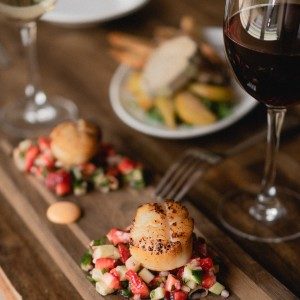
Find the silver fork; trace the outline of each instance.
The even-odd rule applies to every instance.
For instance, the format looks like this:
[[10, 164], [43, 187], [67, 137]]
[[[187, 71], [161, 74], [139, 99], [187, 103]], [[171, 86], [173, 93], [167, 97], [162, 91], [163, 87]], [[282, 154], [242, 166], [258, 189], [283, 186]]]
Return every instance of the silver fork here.
[[[264, 130], [243, 141], [232, 148], [222, 153], [218, 153], [197, 148], [185, 151], [181, 157], [174, 163], [170, 167], [160, 181], [155, 190], [155, 196], [158, 200], [169, 199], [173, 199], [176, 201], [180, 201], [185, 195], [197, 180], [207, 169], [220, 163], [225, 159], [238, 154], [254, 145], [265, 138], [267, 132]], [[290, 119], [286, 124], [284, 132], [299, 126], [299, 118], [295, 119]]]

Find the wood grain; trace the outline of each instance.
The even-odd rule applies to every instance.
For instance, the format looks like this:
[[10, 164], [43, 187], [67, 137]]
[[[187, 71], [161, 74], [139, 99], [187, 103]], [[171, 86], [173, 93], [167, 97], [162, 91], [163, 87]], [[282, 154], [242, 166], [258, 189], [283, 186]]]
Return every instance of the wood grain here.
[[[153, 138], [139, 133], [124, 125], [113, 112], [108, 100], [108, 85], [117, 65], [109, 56], [106, 35], [113, 30], [122, 31], [150, 38], [155, 25], [176, 26], [182, 14], [189, 14], [197, 18], [201, 25], [221, 26], [224, 9], [224, 0], [205, 1], [191, 0], [152, 0], [144, 9], [128, 17], [93, 28], [79, 29], [62, 28], [46, 23], [39, 23], [38, 49], [44, 88], [50, 94], [61, 94], [74, 100], [78, 106], [82, 116], [96, 121], [102, 128], [105, 140], [114, 144], [121, 151], [141, 160], [154, 175], [154, 179], [165, 172], [166, 168], [185, 150], [190, 147], [200, 147], [222, 152], [265, 128], [266, 118], [264, 107], [259, 106], [241, 120], [229, 128], [208, 136], [184, 141], [171, 141]], [[151, 196], [151, 188], [142, 193], [126, 190], [106, 195], [98, 193], [92, 193], [80, 198], [67, 197], [68, 200], [78, 203], [84, 211], [84, 216], [76, 225], [60, 226], [49, 223], [45, 218], [45, 213], [49, 204], [58, 200], [39, 183], [16, 170], [7, 154], [4, 144], [9, 148], [18, 141], [8, 137], [1, 138], [0, 162], [1, 175], [0, 186], [1, 194], [0, 247], [0, 263], [8, 277], [26, 299], [78, 299], [82, 297], [73, 285], [72, 275], [67, 276], [64, 272], [69, 272], [58, 266], [54, 259], [48, 252], [54, 250], [45, 246], [41, 241], [47, 240], [40, 231], [30, 227], [31, 219], [26, 222], [16, 199], [22, 200], [24, 210], [33, 212], [35, 224], [42, 224], [47, 236], [53, 237], [69, 257], [65, 263], [77, 270], [77, 264], [89, 239], [98, 237], [104, 234], [113, 226], [126, 227], [131, 220], [137, 205], [148, 201]], [[222, 274], [222, 279], [233, 293], [232, 299], [249, 299], [248, 290], [258, 299], [293, 299], [300, 295], [300, 272], [299, 241], [277, 244], [254, 243], [235, 237], [222, 228], [216, 216], [216, 210], [221, 198], [239, 188], [254, 188], [259, 185], [263, 169], [264, 151], [264, 141], [240, 154], [229, 159], [206, 174], [189, 193], [189, 208], [196, 221], [198, 230], [208, 238], [210, 245], [218, 251], [229, 271]], [[21, 98], [26, 80], [25, 63], [22, 56], [17, 27], [1, 21], [0, 38], [13, 60], [12, 66], [4, 71], [0, 70], [0, 105]], [[290, 135], [283, 139], [279, 159], [278, 183], [292, 188], [300, 192], [300, 157], [299, 153], [300, 139], [299, 128]], [[18, 239], [24, 244], [24, 251], [19, 255]], [[291, 109], [287, 117], [291, 114], [300, 115], [296, 110]], [[52, 284], [52, 289], [47, 288], [47, 278]], [[31, 251], [36, 257], [35, 261], [30, 260]], [[83, 278], [80, 290], [86, 285]]]

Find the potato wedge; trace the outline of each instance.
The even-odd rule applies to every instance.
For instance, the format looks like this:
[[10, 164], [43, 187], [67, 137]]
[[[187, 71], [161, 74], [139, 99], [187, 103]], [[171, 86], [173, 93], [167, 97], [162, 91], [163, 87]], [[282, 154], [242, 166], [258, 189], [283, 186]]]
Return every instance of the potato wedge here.
[[133, 95], [136, 102], [142, 109], [147, 111], [148, 110], [152, 107], [153, 107], [154, 103], [153, 99], [148, 96], [143, 90], [141, 84], [141, 74], [138, 72], [133, 72], [129, 77], [126, 86], [127, 90]]
[[226, 102], [231, 101], [234, 97], [232, 89], [229, 87], [219, 86], [206, 84], [198, 83], [194, 83], [189, 86], [189, 90], [196, 95], [207, 99], [211, 101], [222, 102]]
[[181, 120], [189, 124], [194, 125], [205, 125], [210, 124], [215, 122], [217, 118], [210, 110], [206, 108], [204, 104], [202, 104], [200, 100], [192, 94], [185, 92], [178, 94], [175, 98], [175, 105], [176, 111]]
[[163, 118], [166, 125], [171, 128], [175, 128], [176, 127], [175, 112], [174, 102], [172, 99], [164, 97], [157, 97], [155, 100], [155, 105], [159, 111]]

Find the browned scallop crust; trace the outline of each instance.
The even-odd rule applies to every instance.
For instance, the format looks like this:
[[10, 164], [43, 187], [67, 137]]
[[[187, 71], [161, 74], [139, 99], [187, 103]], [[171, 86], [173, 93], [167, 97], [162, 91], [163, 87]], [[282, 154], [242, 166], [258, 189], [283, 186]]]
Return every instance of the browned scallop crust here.
[[70, 166], [80, 164], [87, 162], [98, 152], [100, 148], [99, 144], [100, 140], [100, 131], [99, 127], [92, 123], [84, 120], [79, 120], [76, 122], [68, 121], [60, 124], [53, 129], [50, 135], [51, 139], [51, 149], [54, 155], [62, 164], [66, 166]]
[[171, 200], [167, 200], [162, 203], [152, 203], [146, 204], [138, 208], [137, 212], [131, 232], [131, 241], [130, 252], [135, 259], [143, 264], [143, 266], [151, 270], [160, 271], [165, 271], [177, 268], [185, 264], [190, 259], [192, 252], [192, 241], [193, 221], [189, 216], [187, 209], [179, 203], [175, 202]]

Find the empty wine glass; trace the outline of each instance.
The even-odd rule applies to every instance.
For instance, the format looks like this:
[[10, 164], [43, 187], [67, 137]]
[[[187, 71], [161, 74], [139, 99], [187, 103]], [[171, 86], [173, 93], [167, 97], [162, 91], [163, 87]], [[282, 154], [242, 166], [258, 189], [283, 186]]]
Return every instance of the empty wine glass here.
[[50, 10], [54, 7], [56, 0], [0, 0], [0, 16], [13, 21], [19, 25], [22, 44], [27, 55], [28, 71], [28, 82], [25, 88], [25, 93], [24, 98], [18, 101], [9, 102], [5, 107], [1, 108], [1, 127], [6, 131], [15, 136], [36, 136], [40, 134], [57, 123], [63, 120], [76, 118], [78, 113], [77, 108], [74, 103], [60, 96], [50, 97], [45, 93], [41, 87], [36, 52], [36, 46], [37, 26], [36, 21], [46, 12]]
[[267, 106], [268, 122], [267, 150], [264, 175], [260, 191], [256, 194], [242, 192], [233, 197], [222, 202], [219, 213], [222, 223], [230, 230], [240, 236], [253, 240], [268, 242], [279, 242], [300, 237], [299, 207], [300, 195], [288, 189], [275, 186], [276, 160], [279, 144], [280, 133], [287, 107], [293, 104], [300, 103], [300, 0], [227, 0], [225, 9], [224, 32], [224, 39], [227, 56], [236, 77], [242, 87], [254, 98]]

